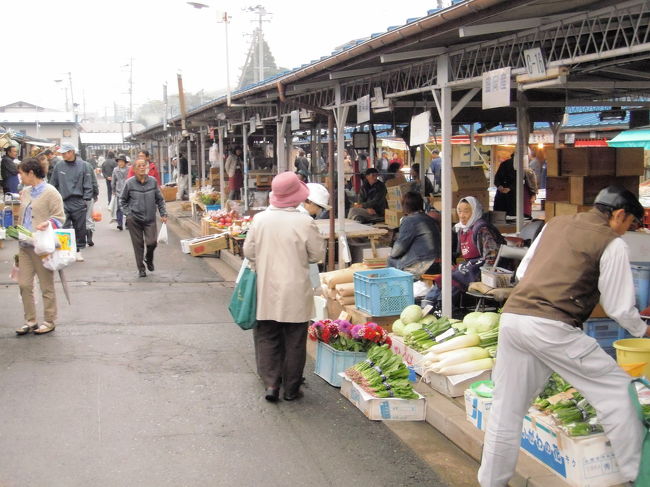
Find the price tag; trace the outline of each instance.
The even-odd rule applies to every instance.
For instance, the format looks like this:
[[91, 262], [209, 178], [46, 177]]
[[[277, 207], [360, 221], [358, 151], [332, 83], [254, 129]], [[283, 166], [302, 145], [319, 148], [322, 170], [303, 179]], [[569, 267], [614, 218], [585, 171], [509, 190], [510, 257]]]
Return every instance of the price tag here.
[[453, 328], [450, 328], [445, 332], [437, 336], [435, 339], [436, 342], [439, 343], [454, 335], [457, 331]]
[[424, 317], [425, 316], [429, 314], [433, 309], [433, 307], [432, 305], [428, 305], [423, 309], [422, 313]]

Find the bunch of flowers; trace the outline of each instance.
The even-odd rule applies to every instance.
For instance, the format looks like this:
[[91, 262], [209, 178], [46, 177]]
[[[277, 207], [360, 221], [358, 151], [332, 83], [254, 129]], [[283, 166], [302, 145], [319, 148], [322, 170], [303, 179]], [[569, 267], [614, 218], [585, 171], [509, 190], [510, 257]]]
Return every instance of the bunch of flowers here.
[[309, 328], [309, 337], [315, 341], [322, 341], [328, 344], [337, 350], [346, 351], [364, 352], [376, 344], [381, 345], [386, 344], [391, 345], [391, 340], [385, 329], [375, 323], [369, 322], [362, 325], [354, 325], [345, 320], [323, 320], [312, 323]]

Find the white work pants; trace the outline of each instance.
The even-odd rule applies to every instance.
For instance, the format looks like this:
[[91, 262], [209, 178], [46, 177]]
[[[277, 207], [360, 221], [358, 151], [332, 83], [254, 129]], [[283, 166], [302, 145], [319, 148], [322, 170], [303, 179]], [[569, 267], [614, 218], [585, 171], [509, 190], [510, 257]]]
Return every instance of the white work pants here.
[[638, 474], [644, 430], [629, 396], [628, 387], [631, 379], [599, 345], [595, 339], [586, 335], [581, 330], [562, 322], [529, 316], [505, 313], [501, 316], [496, 365], [492, 375], [495, 385], [493, 401], [484, 442], [482, 460], [478, 475], [480, 487], [505, 487], [514, 472], [519, 452], [523, 419], [532, 401], [542, 390], [551, 373], [555, 371], [580, 392], [596, 409], [598, 418], [611, 444], [623, 477], [632, 482]]

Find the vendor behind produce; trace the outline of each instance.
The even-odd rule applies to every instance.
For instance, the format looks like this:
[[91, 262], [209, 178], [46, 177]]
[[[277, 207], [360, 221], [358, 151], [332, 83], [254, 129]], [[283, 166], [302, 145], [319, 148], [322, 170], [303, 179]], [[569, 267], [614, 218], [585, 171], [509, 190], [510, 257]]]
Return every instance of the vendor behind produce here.
[[639, 470], [642, 443], [645, 433], [628, 392], [630, 378], [598, 344], [596, 340], [582, 332], [581, 327], [599, 301], [606, 313], [636, 337], [650, 336], [650, 329], [640, 318], [635, 305], [635, 292], [626, 243], [620, 237], [634, 224], [643, 218], [644, 211], [636, 197], [630, 191], [610, 185], [599, 193], [591, 211], [570, 216], [558, 216], [548, 222], [516, 270], [519, 282], [506, 302], [501, 318], [496, 366], [492, 376], [496, 386], [484, 444], [482, 462], [478, 476], [481, 487], [505, 486], [513, 474], [518, 455], [523, 418], [535, 396], [541, 391], [552, 372], [556, 372], [579, 391], [597, 411], [598, 419], [613, 449], [622, 477], [627, 481], [634, 481]]
[[[483, 207], [475, 197], [469, 196], [460, 200], [457, 206], [457, 211], [459, 222], [454, 226], [458, 236], [458, 246], [457, 251], [466, 261], [452, 268], [452, 301], [457, 304], [462, 294], [467, 291], [469, 284], [481, 280], [480, 268], [485, 265], [492, 266], [496, 259], [500, 245], [507, 243], [498, 230], [483, 218]], [[441, 278], [440, 276], [424, 299], [439, 307], [442, 297], [441, 292]]]
[[359, 196], [359, 202], [354, 204], [354, 207], [349, 210], [348, 218], [363, 223], [374, 223], [384, 221], [384, 214], [387, 204], [386, 198], [387, 192], [386, 187], [383, 182], [378, 180], [378, 171], [374, 168], [368, 168], [365, 172], [365, 178]]
[[441, 239], [439, 226], [435, 220], [424, 213], [424, 202], [422, 196], [416, 192], [407, 192], [402, 199], [403, 212], [407, 215], [402, 218], [399, 229], [399, 235], [393, 246], [388, 263], [392, 267], [411, 273], [418, 279], [422, 274], [429, 273], [438, 274], [440, 270], [440, 251]]

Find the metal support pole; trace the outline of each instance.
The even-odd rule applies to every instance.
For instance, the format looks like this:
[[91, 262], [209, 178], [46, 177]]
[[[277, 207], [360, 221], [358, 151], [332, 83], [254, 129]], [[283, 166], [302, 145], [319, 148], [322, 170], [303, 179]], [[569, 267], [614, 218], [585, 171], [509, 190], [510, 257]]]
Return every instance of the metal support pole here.
[[334, 198], [334, 141], [333, 137], [334, 131], [334, 115], [330, 114], [328, 117], [328, 154], [327, 158], [328, 164], [328, 189], [330, 197], [329, 202], [332, 207], [329, 213], [329, 225], [328, 254], [328, 270], [331, 271], [335, 269], [335, 220], [333, 208]]
[[516, 186], [516, 231], [520, 232], [523, 225], [524, 197], [524, 157], [527, 157], [529, 134], [529, 120], [527, 115], [526, 96], [522, 91], [518, 90], [517, 108], [516, 112], [517, 120], [517, 144], [515, 158]]
[[452, 209], [451, 205], [452, 195], [452, 186], [451, 181], [452, 169], [451, 146], [452, 127], [451, 108], [451, 89], [448, 85], [449, 75], [449, 60], [447, 55], [443, 55], [438, 58], [437, 64], [438, 70], [437, 74], [438, 84], [442, 87], [440, 91], [440, 114], [442, 133], [442, 156], [441, 179], [442, 209], [442, 315], [452, 317], [452, 281], [451, 277], [452, 259]]
[[224, 144], [223, 140], [226, 127], [224, 126], [220, 126], [217, 128], [218, 138], [219, 155], [220, 193], [220, 199], [222, 208], [225, 208], [226, 199], [225, 186], [224, 153]]
[[[336, 118], [337, 126], [337, 197], [338, 219], [338, 229], [339, 239], [345, 236], [345, 193], [344, 170], [344, 133], [347, 116], [349, 110], [349, 106], [339, 106], [335, 109], [337, 114]], [[339, 247], [339, 269], [345, 268], [344, 254]], [[340, 88], [336, 91], [340, 93]]]
[[[187, 149], [188, 171], [188, 196], [191, 194], [192, 190], [192, 169], [191, 146], [191, 140], [189, 136], [187, 139]], [[180, 157], [178, 162], [179, 166], [180, 166]], [[180, 171], [180, 167], [179, 168]]]
[[205, 186], [206, 175], [205, 172], [205, 142], [204, 131], [203, 127], [199, 130], [200, 142], [200, 146], [198, 143], [196, 147], [200, 147], [201, 153], [200, 161], [201, 167], [201, 175], [200, 182], [201, 186]]
[[249, 209], [248, 204], [248, 157], [247, 134], [247, 125], [245, 122], [242, 126], [242, 136], [243, 158], [243, 165], [244, 187], [243, 185], [244, 193], [243, 195], [244, 199], [244, 208], [246, 212]]

